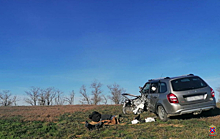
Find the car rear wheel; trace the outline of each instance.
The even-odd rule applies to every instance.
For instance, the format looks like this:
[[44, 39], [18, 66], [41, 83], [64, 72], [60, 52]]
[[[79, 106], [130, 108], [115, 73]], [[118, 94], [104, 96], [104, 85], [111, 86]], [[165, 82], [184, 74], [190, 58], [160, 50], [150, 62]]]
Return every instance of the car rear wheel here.
[[158, 106], [158, 108], [157, 112], [160, 119], [161, 120], [165, 122], [168, 120], [167, 114], [164, 108], [162, 107], [164, 106]]

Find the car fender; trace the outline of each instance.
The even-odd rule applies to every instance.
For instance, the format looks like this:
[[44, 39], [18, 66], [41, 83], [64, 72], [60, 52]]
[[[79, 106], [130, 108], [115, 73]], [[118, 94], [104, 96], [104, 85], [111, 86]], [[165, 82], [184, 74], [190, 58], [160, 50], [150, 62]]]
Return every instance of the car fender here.
[[165, 108], [163, 104], [159, 102], [159, 104], [158, 102], [156, 106], [155, 107], [155, 112], [158, 113], [157, 108], [158, 110], [158, 106], [162, 106], [165, 110], [167, 113], [166, 106]]

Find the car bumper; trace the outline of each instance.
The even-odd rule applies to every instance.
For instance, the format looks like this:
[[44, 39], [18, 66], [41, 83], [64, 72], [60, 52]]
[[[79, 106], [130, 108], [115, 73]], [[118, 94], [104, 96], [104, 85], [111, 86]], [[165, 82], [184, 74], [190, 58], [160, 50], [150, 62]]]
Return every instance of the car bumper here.
[[182, 106], [178, 104], [176, 104], [172, 105], [170, 109], [168, 110], [172, 110], [167, 112], [168, 114], [168, 116], [173, 116], [185, 114], [192, 113], [201, 113], [202, 111], [206, 111], [212, 109], [214, 109], [216, 107], [216, 103], [214, 99], [213, 101], [203, 102], [205, 103], [199, 103], [191, 105], [186, 105]]
[[202, 111], [206, 111], [212, 109], [216, 108], [214, 107], [216, 106], [208, 106], [210, 107], [197, 108], [197, 109], [183, 110], [179, 110], [179, 112], [175, 113], [168, 114], [168, 116], [173, 116], [185, 114], [197, 112], [197, 113], [201, 113]]

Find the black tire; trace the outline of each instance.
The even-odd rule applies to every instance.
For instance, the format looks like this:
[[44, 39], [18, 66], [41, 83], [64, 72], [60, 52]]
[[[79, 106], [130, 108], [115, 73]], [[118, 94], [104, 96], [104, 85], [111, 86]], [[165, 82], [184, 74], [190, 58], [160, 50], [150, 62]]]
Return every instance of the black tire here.
[[158, 118], [159, 116], [160, 120], [166, 122], [168, 119], [167, 114], [164, 108], [162, 107], [164, 106], [158, 106], [157, 112], [158, 114]]

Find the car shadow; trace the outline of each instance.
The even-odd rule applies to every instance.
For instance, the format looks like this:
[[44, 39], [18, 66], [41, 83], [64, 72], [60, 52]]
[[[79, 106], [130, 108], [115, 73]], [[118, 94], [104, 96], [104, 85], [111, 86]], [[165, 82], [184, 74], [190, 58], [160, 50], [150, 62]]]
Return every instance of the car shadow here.
[[216, 107], [216, 108], [211, 110], [205, 111], [204, 111], [200, 114], [196, 115], [190, 114], [186, 114], [178, 116], [171, 116], [170, 119], [177, 119], [181, 120], [179, 119], [184, 120], [195, 118], [203, 118], [216, 116], [220, 115], [220, 108]]

